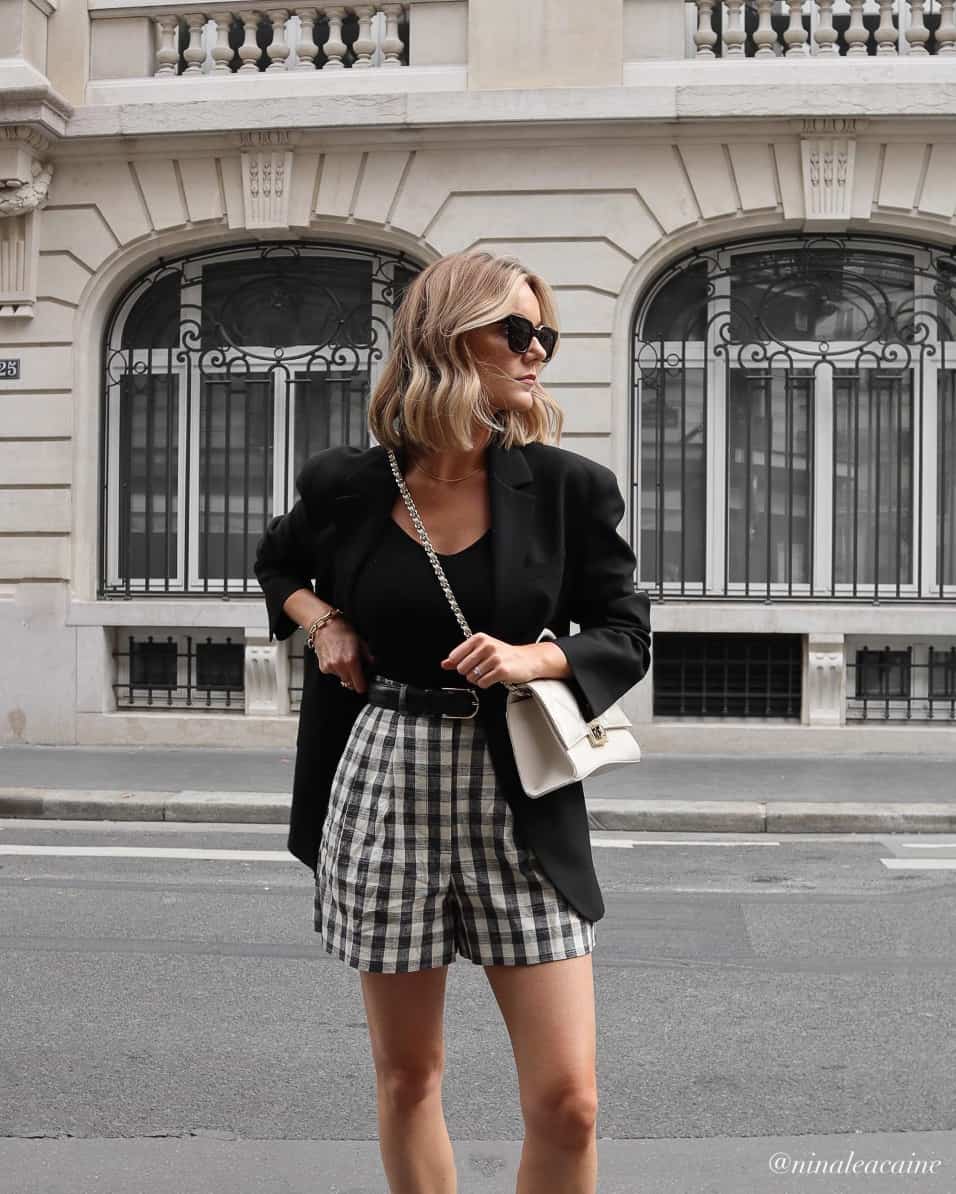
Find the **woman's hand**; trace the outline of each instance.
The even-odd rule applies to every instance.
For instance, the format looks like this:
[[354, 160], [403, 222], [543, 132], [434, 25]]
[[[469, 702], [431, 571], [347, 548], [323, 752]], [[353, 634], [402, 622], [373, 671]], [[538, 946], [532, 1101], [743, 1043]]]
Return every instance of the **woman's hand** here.
[[[485, 689], [498, 682], [522, 683], [547, 675], [548, 671], [541, 648], [554, 644], [537, 643], [522, 645], [513, 645], [483, 633], [476, 633], [453, 649], [441, 665], [444, 670], [455, 669], [477, 687]], [[472, 671], [477, 665], [482, 674], [477, 678]], [[559, 656], [564, 659], [562, 651]]]
[[363, 664], [375, 662], [368, 647], [348, 621], [340, 613], [316, 631], [314, 649], [321, 672], [337, 675], [340, 680], [349, 681], [355, 692], [364, 693], [368, 689]]

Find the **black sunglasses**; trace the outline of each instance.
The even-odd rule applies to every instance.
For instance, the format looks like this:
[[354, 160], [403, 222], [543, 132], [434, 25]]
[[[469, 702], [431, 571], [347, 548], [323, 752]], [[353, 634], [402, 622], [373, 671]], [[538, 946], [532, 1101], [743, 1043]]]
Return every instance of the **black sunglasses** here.
[[558, 339], [558, 331], [546, 325], [535, 328], [531, 321], [525, 317], [513, 313], [502, 320], [507, 333], [508, 343], [511, 351], [520, 354], [527, 352], [533, 338], [537, 338], [546, 354], [545, 363], [552, 358]]

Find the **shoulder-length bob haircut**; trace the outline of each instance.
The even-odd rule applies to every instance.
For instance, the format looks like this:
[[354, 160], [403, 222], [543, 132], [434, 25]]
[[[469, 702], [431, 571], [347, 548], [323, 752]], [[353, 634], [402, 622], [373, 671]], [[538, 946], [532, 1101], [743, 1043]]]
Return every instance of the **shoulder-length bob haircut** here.
[[515, 299], [522, 282], [527, 282], [539, 302], [542, 323], [557, 328], [556, 298], [547, 283], [512, 257], [472, 250], [443, 256], [426, 267], [411, 281], [396, 312], [389, 356], [370, 397], [368, 423], [377, 443], [394, 450], [404, 446], [425, 452], [472, 450], [475, 424], [489, 427], [504, 448], [535, 442], [560, 442], [564, 414], [538, 381], [532, 389], [533, 404], [527, 411], [501, 410], [493, 407], [463, 333], [498, 321], [513, 312]]

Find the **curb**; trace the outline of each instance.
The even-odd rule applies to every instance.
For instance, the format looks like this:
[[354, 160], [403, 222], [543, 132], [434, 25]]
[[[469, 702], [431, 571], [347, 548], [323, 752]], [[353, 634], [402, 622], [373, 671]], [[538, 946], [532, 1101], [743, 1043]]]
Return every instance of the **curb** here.
[[26, 788], [0, 788], [0, 817], [77, 820], [200, 822], [243, 823], [288, 823], [292, 796], [281, 793], [187, 791], [65, 790]]
[[[956, 833], [956, 802], [834, 802], [649, 800], [594, 798], [586, 800], [589, 827], [594, 830], [643, 832], [824, 833], [854, 832], [865, 833]], [[292, 797], [283, 793], [186, 791], [64, 790], [30, 788], [0, 788], [0, 817], [75, 820], [193, 822], [287, 824]]]

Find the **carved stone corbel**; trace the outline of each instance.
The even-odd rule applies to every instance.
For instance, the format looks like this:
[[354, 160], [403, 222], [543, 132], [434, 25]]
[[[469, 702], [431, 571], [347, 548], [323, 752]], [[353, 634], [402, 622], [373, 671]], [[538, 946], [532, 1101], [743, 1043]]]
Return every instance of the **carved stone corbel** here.
[[292, 179], [293, 155], [288, 133], [282, 130], [260, 132], [244, 132], [240, 134], [242, 187], [246, 228], [287, 228], [289, 224], [289, 205]]
[[841, 634], [825, 634], [809, 633], [806, 640], [805, 697], [802, 723], [811, 725], [840, 726], [845, 724], [846, 693], [846, 653], [845, 636]]
[[33, 317], [36, 299], [38, 256], [39, 252], [38, 213], [46, 202], [54, 168], [52, 162], [40, 160], [50, 147], [49, 141], [41, 134], [25, 126], [0, 126], [0, 317]]
[[860, 122], [852, 118], [809, 118], [802, 122], [801, 153], [805, 210], [805, 228], [810, 229], [838, 229], [845, 226], [851, 217], [855, 158], [856, 136]]
[[288, 653], [284, 644], [269, 641], [268, 632], [247, 631], [245, 637], [245, 713], [250, 716], [280, 716], [289, 714], [289, 666]]

